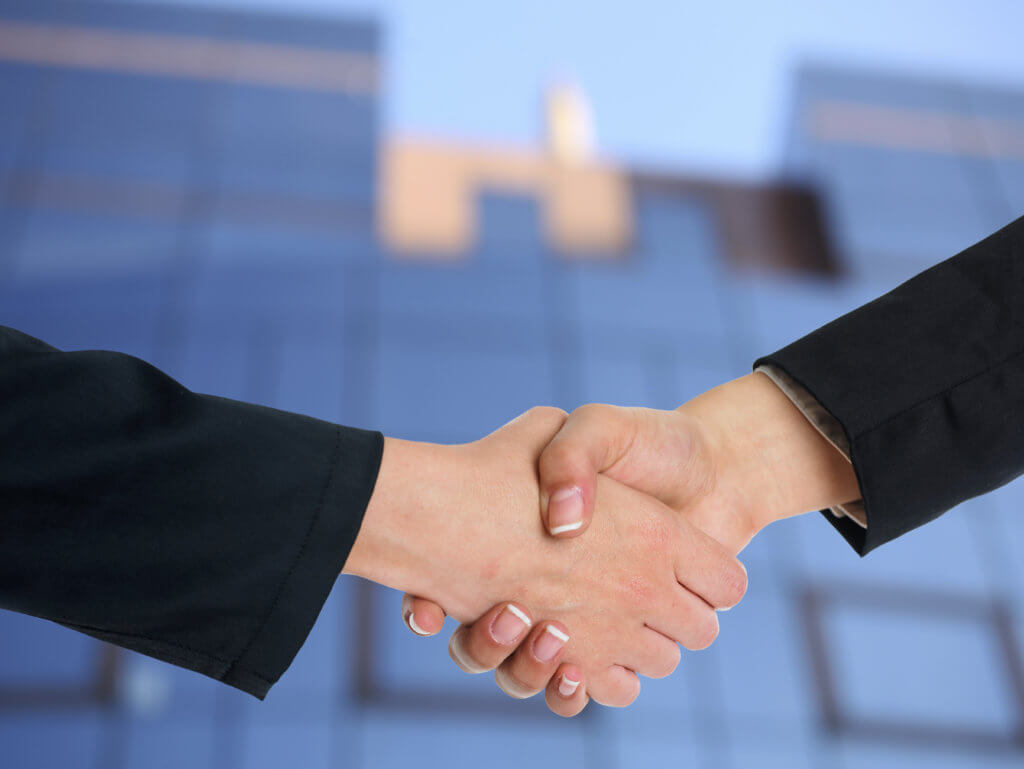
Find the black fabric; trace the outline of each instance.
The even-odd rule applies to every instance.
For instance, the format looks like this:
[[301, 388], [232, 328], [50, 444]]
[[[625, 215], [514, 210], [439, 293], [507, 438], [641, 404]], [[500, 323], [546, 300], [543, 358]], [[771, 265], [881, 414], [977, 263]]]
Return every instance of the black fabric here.
[[383, 446], [381, 434], [346, 428], [298, 415], [192, 392], [141, 360], [111, 351], [62, 352], [11, 328], [0, 327], [0, 607], [51, 620], [121, 646], [203, 673], [262, 698], [289, 665], [310, 630], [354, 542], [378, 472]]
[[1024, 472], [1024, 216], [974, 246], [924, 272], [891, 291], [756, 363], [777, 366], [806, 388], [842, 426], [850, 442], [852, 459], [865, 504], [868, 526], [866, 531], [848, 519], [825, 515], [861, 555], [933, 519], [963, 501], [999, 487]]

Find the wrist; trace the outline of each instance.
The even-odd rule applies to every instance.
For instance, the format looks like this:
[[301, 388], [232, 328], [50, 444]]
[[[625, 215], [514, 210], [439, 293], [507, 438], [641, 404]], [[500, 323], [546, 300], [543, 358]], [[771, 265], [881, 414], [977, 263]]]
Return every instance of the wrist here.
[[517, 458], [502, 445], [498, 451], [485, 451], [482, 441], [460, 445], [441, 445], [386, 438], [378, 480], [343, 572], [436, 602], [451, 616], [461, 621], [471, 621], [500, 600], [517, 597], [525, 584], [524, 574], [535, 577], [546, 569], [556, 543], [547, 541], [538, 517], [539, 493], [536, 483], [536, 452]]
[[814, 510], [835, 506], [859, 498], [860, 493], [851, 463], [822, 435], [789, 399], [767, 376], [755, 372], [712, 389], [679, 408], [698, 420], [708, 442], [716, 472], [715, 484], [724, 494], [733, 495], [735, 504], [747, 522], [751, 536], [773, 521]]
[[423, 596], [436, 595], [435, 564], [438, 545], [448, 534], [444, 531], [445, 519], [437, 513], [451, 505], [453, 496], [452, 479], [459, 478], [457, 447], [386, 438], [377, 480], [357, 537], [343, 569], [343, 573], [358, 576], [389, 587]]

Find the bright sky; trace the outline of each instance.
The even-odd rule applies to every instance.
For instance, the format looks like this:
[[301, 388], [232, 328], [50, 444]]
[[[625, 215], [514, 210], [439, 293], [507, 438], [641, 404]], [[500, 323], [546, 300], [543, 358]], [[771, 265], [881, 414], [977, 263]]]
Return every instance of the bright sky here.
[[540, 97], [546, 82], [567, 77], [581, 85], [591, 99], [600, 154], [640, 164], [723, 171], [756, 177], [770, 172], [777, 162], [794, 67], [805, 59], [870, 66], [881, 71], [909, 72], [1024, 89], [1024, 3], [1019, 0], [780, 0], [776, 2], [663, 0], [211, 0], [228, 7], [280, 8], [323, 15], [369, 13], [383, 21], [386, 62], [384, 116], [387, 130], [519, 143], [537, 141], [540, 125]]

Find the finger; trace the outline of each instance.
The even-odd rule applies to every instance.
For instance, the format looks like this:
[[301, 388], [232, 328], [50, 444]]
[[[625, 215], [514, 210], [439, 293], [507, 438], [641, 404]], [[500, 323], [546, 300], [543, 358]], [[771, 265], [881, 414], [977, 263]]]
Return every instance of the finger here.
[[681, 658], [679, 644], [673, 639], [650, 627], [643, 627], [636, 643], [630, 646], [628, 654], [620, 660], [622, 665], [638, 674], [651, 678], [663, 678], [674, 672]]
[[551, 440], [564, 423], [568, 416], [565, 411], [557, 407], [541, 406], [535, 406], [511, 420], [491, 436], [499, 433], [507, 440], [514, 442], [534, 455], [538, 454]]
[[469, 673], [481, 673], [494, 669], [513, 653], [532, 625], [529, 614], [518, 604], [507, 603], [495, 606], [475, 622], [469, 625], [462, 625], [452, 634], [449, 644], [449, 654], [458, 667]]
[[542, 517], [551, 536], [574, 537], [585, 531], [593, 514], [597, 475], [612, 465], [625, 454], [631, 442], [634, 431], [632, 412], [625, 409], [597, 404], [592, 404], [576, 409], [541, 454], [538, 465], [540, 478]]
[[640, 682], [635, 672], [619, 665], [613, 665], [596, 674], [589, 677], [587, 686], [589, 696], [597, 703], [612, 707], [625, 707], [632, 703], [640, 693]]
[[434, 636], [442, 629], [446, 615], [443, 609], [434, 602], [404, 593], [402, 600], [402, 617], [407, 627], [416, 634], [422, 636]]
[[[704, 600], [680, 585], [668, 597], [663, 610], [647, 620], [648, 629], [655, 631], [665, 638], [693, 651], [704, 649], [711, 645], [718, 635], [719, 627], [717, 614]], [[624, 664], [630, 662], [623, 659]]]
[[551, 678], [545, 690], [545, 700], [550, 710], [556, 714], [565, 717], [575, 716], [585, 708], [589, 700], [582, 670], [573, 664], [562, 664]]
[[680, 536], [676, 540], [675, 555], [675, 569], [678, 582], [716, 609], [728, 609], [739, 603], [747, 590], [747, 572], [741, 562], [726, 548], [716, 540], [707, 535], [681, 516], [678, 520]]
[[534, 628], [523, 644], [495, 670], [495, 680], [499, 687], [510, 696], [519, 699], [530, 697], [542, 691], [551, 679], [561, 660], [569, 639], [569, 634], [560, 622], [543, 622]]

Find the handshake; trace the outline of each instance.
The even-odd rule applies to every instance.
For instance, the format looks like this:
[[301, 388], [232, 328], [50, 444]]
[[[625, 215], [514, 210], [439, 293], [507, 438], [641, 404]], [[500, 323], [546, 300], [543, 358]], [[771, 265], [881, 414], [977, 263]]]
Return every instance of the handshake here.
[[444, 446], [387, 439], [376, 487], [344, 571], [406, 592], [402, 613], [409, 627], [423, 636], [440, 631], [446, 613], [463, 623], [451, 637], [450, 654], [459, 667], [472, 674], [494, 669], [497, 684], [512, 697], [526, 698], [543, 690], [550, 710], [567, 717], [580, 712], [591, 698], [604, 705], [626, 706], [639, 695], [639, 676], [669, 676], [680, 660], [679, 645], [696, 650], [709, 646], [718, 634], [717, 612], [735, 606], [745, 594], [748, 575], [736, 556], [757, 532], [776, 519], [855, 501], [861, 495], [850, 462], [828, 442], [766, 375], [757, 372], [714, 388], [672, 411], [589, 404], [568, 415], [556, 408], [534, 408], [480, 441], [464, 445]]

